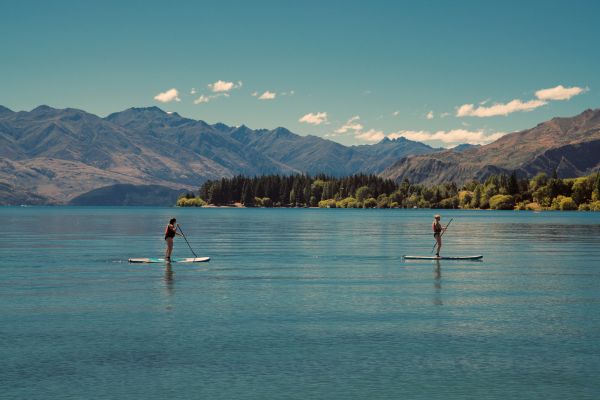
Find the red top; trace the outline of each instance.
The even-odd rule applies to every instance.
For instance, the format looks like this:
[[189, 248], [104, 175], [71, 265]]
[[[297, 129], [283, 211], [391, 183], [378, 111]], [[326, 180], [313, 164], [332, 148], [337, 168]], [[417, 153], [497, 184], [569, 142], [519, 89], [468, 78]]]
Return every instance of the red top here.
[[175, 228], [174, 230], [170, 224], [169, 224], [166, 229], [165, 232], [165, 240], [168, 238], [174, 238], [175, 236]]

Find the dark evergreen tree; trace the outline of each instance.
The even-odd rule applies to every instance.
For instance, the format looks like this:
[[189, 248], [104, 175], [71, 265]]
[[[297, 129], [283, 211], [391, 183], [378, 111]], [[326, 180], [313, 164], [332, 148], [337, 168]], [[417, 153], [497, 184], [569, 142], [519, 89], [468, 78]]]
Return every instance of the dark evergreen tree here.
[[509, 177], [508, 186], [507, 190], [508, 194], [513, 195], [519, 193], [519, 188], [518, 181], [516, 173], [516, 171], [513, 171]]
[[251, 181], [247, 182], [245, 182], [243, 187], [242, 190], [242, 197], [241, 201], [243, 205], [247, 207], [251, 207], [255, 205], [254, 200], [255, 197], [253, 191], [253, 186]]

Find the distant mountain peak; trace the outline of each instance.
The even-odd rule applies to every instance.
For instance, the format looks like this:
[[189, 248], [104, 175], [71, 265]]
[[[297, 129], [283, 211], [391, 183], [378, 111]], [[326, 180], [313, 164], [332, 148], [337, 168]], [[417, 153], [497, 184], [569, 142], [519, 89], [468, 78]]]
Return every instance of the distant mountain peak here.
[[6, 107], [0, 105], [0, 115], [5, 114], [13, 113], [15, 112]]
[[286, 128], [282, 127], [276, 127], [272, 132], [278, 136], [288, 136], [293, 135], [291, 136], [296, 136], [296, 135]]
[[376, 144], [395, 143], [413, 142], [403, 136], [398, 136], [400, 137], [394, 138], [384, 137], [381, 141]]
[[223, 123], [217, 123], [211, 126], [217, 131], [224, 133], [228, 133], [232, 131], [234, 128], [227, 125]]
[[243, 124], [239, 126], [234, 128], [232, 132], [239, 133], [253, 133], [254, 131], [246, 126], [246, 125]]
[[154, 113], [163, 115], [168, 114], [167, 112], [156, 106], [152, 106], [148, 107], [132, 107], [128, 109], [121, 112], [122, 113], [128, 112], [133, 113], [135, 113], [154, 114]]
[[71, 118], [75, 117], [79, 118], [85, 115], [89, 116], [98, 117], [85, 111], [74, 108], [66, 108], [62, 109], [56, 108], [46, 105], [41, 105], [31, 110], [30, 114], [38, 118], [54, 117], [55, 116], [59, 118]]
[[56, 111], [58, 110], [54, 108], [47, 105], [41, 105], [31, 110], [31, 113], [39, 114], [40, 113], [46, 113], [50, 111]]

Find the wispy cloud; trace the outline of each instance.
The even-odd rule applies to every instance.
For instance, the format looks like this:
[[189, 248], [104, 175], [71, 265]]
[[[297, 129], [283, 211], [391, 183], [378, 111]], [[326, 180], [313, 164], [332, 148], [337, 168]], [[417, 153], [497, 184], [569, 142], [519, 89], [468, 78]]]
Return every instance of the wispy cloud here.
[[370, 130], [364, 132], [360, 132], [356, 134], [356, 138], [370, 142], [378, 142], [382, 140], [385, 136], [384, 132], [379, 130], [372, 129], [368, 129]]
[[211, 97], [203, 95], [201, 95], [201, 96], [194, 100], [193, 103], [196, 104], [208, 103], [211, 99]]
[[302, 122], [315, 125], [320, 125], [324, 123], [328, 123], [327, 116], [327, 112], [319, 112], [315, 113], [309, 113], [303, 116], [299, 119], [299, 122]]
[[360, 131], [363, 129], [363, 125], [357, 122], [360, 118], [359, 116], [352, 116], [346, 123], [336, 130], [334, 132], [338, 134], [343, 134], [349, 131], [353, 131], [355, 132]]
[[482, 106], [475, 107], [474, 104], [462, 104], [457, 110], [456, 117], [463, 117], [468, 116], [481, 117], [505, 116], [511, 113], [521, 111], [528, 112], [545, 105], [548, 102], [540, 100], [531, 100], [524, 102], [518, 99], [515, 99], [507, 103], [497, 103], [488, 107]]
[[442, 118], [445, 118], [451, 115], [451, 114], [447, 112], [444, 112], [440, 114], [441, 119]]
[[395, 139], [401, 137], [411, 140], [423, 142], [429, 142], [438, 141], [448, 145], [455, 145], [464, 143], [475, 144], [486, 144], [495, 141], [506, 134], [503, 132], [486, 133], [482, 130], [471, 131], [463, 129], [455, 129], [453, 130], [445, 131], [441, 130], [436, 132], [403, 130], [389, 134], [387, 137], [391, 139]]
[[395, 111], [391, 114], [395, 117], [396, 117], [400, 115], [400, 111]]
[[426, 115], [426, 119], [431, 120], [434, 118], [434, 115], [433, 111], [429, 111]]
[[213, 92], [217, 93], [222, 92], [228, 92], [234, 89], [237, 89], [242, 87], [242, 81], [238, 81], [237, 83], [220, 80], [219, 80], [211, 84], [208, 84], [208, 88]]
[[561, 85], [551, 88], [545, 89], [541, 89], [535, 92], [536, 97], [541, 100], [568, 100], [573, 97], [589, 90], [588, 88], [577, 87], [573, 87], [567, 88]]
[[156, 100], [163, 103], [167, 103], [172, 101], [176, 101], [179, 102], [180, 98], [178, 97], [179, 93], [177, 89], [173, 88], [158, 94], [153, 98]]
[[487, 99], [481, 102], [476, 106], [473, 104], [463, 104], [457, 108], [456, 117], [465, 117], [469, 116], [478, 117], [506, 116], [515, 112], [529, 112], [545, 105], [550, 101], [563, 100], [568, 100], [573, 97], [589, 90], [588, 88], [576, 87], [566, 87], [560, 85], [550, 88], [537, 90], [535, 93], [536, 98], [527, 101], [523, 101], [518, 98], [506, 103], [496, 103], [490, 106], [485, 106], [491, 99]]
[[191, 96], [192, 95], [195, 95], [197, 92], [196, 88], [192, 88], [190, 91]]
[[230, 97], [230, 93], [218, 93], [210, 95], [205, 95], [203, 94], [193, 101], [194, 104], [200, 104], [207, 103], [217, 98], [222, 97]]
[[258, 100], [272, 100], [276, 98], [276, 94], [275, 92], [271, 92], [267, 90], [259, 96], [258, 95]]

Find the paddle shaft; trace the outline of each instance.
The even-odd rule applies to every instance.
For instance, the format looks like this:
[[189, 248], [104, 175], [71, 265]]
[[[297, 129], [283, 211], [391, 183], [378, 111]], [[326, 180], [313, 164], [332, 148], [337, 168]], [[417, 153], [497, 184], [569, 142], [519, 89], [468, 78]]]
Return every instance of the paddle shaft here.
[[[450, 224], [452, 222], [453, 218], [451, 218], [447, 225], [443, 228], [440, 234], [440, 238], [441, 238]], [[431, 251], [432, 254], [437, 244], [437, 240], [433, 247]]]
[[186, 237], [179, 224], [177, 224], [177, 228], [181, 233], [183, 237], [191, 251], [194, 255], [197, 259], [198, 258], [197, 254], [194, 251], [188, 241]]

